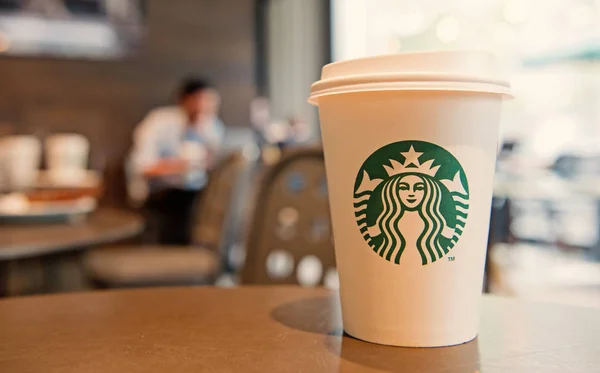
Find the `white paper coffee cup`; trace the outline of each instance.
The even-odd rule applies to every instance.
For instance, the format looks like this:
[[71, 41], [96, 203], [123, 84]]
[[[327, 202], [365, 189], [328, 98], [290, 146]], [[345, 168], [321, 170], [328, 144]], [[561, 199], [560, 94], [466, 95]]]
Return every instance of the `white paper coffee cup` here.
[[17, 190], [26, 189], [35, 185], [38, 175], [41, 158], [41, 143], [35, 136], [21, 135], [7, 136], [0, 139], [0, 171], [3, 181], [3, 188], [9, 190]]
[[61, 185], [75, 185], [81, 183], [87, 175], [88, 162], [90, 150], [90, 145], [88, 140], [84, 135], [73, 133], [67, 133], [63, 134], [56, 134], [48, 137], [45, 142], [45, 154], [48, 171], [48, 175], [54, 184]]
[[313, 84], [309, 101], [319, 106], [341, 298], [344, 328], [352, 336], [368, 341], [390, 345], [417, 347], [449, 346], [466, 342], [476, 338], [479, 321], [479, 302], [482, 285], [502, 99], [510, 96], [509, 84], [496, 72], [493, 55], [481, 52], [452, 51], [392, 55], [339, 62], [324, 66], [321, 80]]

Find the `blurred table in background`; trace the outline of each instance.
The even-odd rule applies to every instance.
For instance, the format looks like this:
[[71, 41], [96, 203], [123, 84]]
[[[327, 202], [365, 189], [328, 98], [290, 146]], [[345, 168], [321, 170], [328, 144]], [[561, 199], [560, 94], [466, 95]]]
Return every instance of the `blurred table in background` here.
[[476, 340], [462, 345], [443, 348], [398, 348], [363, 342], [343, 334], [337, 293], [321, 289], [287, 287], [250, 287], [233, 289], [201, 288], [180, 288], [110, 291], [0, 300], [0, 372], [163, 372], [170, 371], [182, 373], [207, 371], [226, 372], [385, 372], [505, 373], [560, 373], [596, 371], [600, 363], [600, 319], [596, 310], [486, 296], [483, 300], [483, 315], [480, 335]]
[[496, 176], [492, 210], [488, 262], [488, 273], [493, 273], [488, 289], [494, 293], [538, 300], [550, 300], [568, 304], [600, 306], [600, 180], [589, 175], [585, 178], [569, 179], [560, 177], [554, 172], [539, 170], [531, 175], [518, 177], [500, 174]]
[[109, 208], [101, 208], [85, 218], [79, 219], [66, 223], [40, 223], [4, 224], [0, 226], [0, 295], [4, 295], [9, 269], [9, 263], [34, 258], [41, 258], [44, 262], [45, 272], [56, 272], [44, 274], [44, 281], [51, 281], [56, 277], [58, 269], [52, 264], [56, 264], [56, 259], [75, 255], [76, 260], [80, 251], [96, 246], [127, 239], [140, 234], [143, 228], [143, 218], [137, 214], [124, 210]]
[[495, 182], [491, 229], [493, 241], [507, 243], [521, 242], [560, 246], [568, 250], [581, 250], [592, 260], [600, 260], [600, 180], [567, 180], [559, 177], [551, 172], [540, 172], [537, 178], [512, 179], [502, 175], [497, 176]]

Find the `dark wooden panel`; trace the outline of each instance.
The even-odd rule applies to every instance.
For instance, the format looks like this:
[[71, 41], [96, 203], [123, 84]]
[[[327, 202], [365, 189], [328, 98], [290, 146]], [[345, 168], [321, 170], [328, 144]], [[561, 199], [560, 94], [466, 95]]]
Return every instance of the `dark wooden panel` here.
[[147, 0], [147, 39], [139, 55], [116, 61], [94, 61], [56, 58], [0, 57], [0, 122], [5, 130], [0, 132], [34, 133], [42, 137], [55, 132], [76, 131], [89, 137], [92, 145], [92, 158], [105, 169], [108, 185], [107, 203], [119, 204], [124, 202], [124, 188], [122, 172], [122, 161], [131, 144], [131, 132], [151, 107], [172, 103], [177, 86], [182, 78], [191, 75], [206, 75], [217, 84], [223, 97], [222, 118], [228, 126], [247, 126], [249, 102], [255, 94], [255, 27], [254, 0]]

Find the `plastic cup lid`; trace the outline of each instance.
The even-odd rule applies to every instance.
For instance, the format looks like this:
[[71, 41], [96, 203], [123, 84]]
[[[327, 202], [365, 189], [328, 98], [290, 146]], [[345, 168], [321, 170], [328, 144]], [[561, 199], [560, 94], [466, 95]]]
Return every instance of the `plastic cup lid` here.
[[317, 105], [320, 97], [345, 93], [356, 92], [397, 90], [410, 91], [459, 91], [498, 94], [508, 98], [512, 97], [508, 80], [499, 73], [493, 54], [481, 51], [440, 51], [398, 54], [363, 58], [337, 62], [323, 66], [321, 79], [312, 85], [309, 103]]

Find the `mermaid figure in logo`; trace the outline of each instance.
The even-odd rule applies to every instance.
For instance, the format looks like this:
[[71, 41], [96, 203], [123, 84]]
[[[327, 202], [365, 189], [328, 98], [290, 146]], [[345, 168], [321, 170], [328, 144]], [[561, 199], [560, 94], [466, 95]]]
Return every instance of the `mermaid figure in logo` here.
[[375, 249], [379, 255], [398, 264], [401, 256], [406, 246], [406, 241], [399, 227], [399, 223], [406, 211], [417, 211], [425, 226], [416, 243], [423, 265], [440, 259], [449, 252], [448, 244], [454, 233], [454, 229], [448, 227], [446, 220], [440, 210], [443, 193], [448, 190], [438, 181], [429, 175], [418, 173], [403, 173], [392, 177], [383, 183], [380, 196], [382, 205], [382, 211], [376, 220], [375, 225], [369, 228], [369, 236], [374, 237], [383, 234], [381, 244]]
[[[354, 193], [354, 208], [360, 232], [373, 251], [387, 260], [399, 264], [408, 242], [409, 249], [415, 247], [419, 254], [411, 251], [406, 260], [419, 259], [422, 265], [435, 262], [446, 255], [455, 245], [463, 232], [467, 220], [469, 204], [469, 195], [465, 177], [459, 165], [446, 162], [454, 158], [447, 153], [445, 163], [431, 159], [421, 162], [420, 158], [425, 152], [419, 151], [411, 144], [408, 151], [402, 152], [403, 160], [389, 159], [382, 166], [388, 176], [371, 178], [367, 169], [362, 168], [362, 173], [357, 180]], [[437, 175], [443, 164], [447, 169], [443, 177]], [[453, 174], [453, 178], [448, 178], [449, 174]]]

